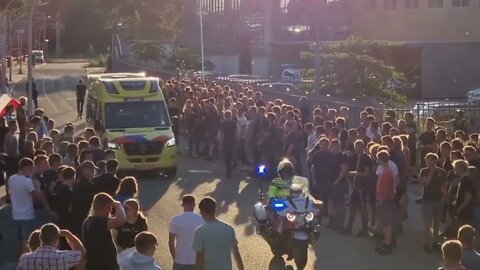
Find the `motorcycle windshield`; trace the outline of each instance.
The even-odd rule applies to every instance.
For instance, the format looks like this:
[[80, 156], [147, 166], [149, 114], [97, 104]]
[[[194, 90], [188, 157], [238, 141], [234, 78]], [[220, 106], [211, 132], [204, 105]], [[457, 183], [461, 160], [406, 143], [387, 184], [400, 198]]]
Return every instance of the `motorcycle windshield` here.
[[310, 194], [309, 187], [309, 183], [307, 178], [299, 176], [294, 176], [293, 181], [292, 179], [291, 194], [294, 196], [309, 196]]

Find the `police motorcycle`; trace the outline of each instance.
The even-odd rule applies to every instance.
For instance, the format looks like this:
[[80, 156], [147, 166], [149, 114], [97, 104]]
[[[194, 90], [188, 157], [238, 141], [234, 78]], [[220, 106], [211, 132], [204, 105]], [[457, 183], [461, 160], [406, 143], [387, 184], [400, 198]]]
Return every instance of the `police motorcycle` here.
[[[254, 205], [254, 216], [257, 221], [256, 231], [269, 245], [274, 256], [279, 256], [288, 255], [287, 260], [294, 260], [298, 269], [305, 269], [307, 262], [309, 244], [313, 245], [320, 238], [320, 210], [322, 203], [314, 199], [309, 192], [308, 178], [294, 176], [290, 188], [290, 195], [287, 199], [275, 198], [265, 201], [265, 196], [261, 187], [259, 191], [260, 195], [260, 201]], [[258, 173], [260, 177], [266, 170], [264, 166], [258, 167]]]

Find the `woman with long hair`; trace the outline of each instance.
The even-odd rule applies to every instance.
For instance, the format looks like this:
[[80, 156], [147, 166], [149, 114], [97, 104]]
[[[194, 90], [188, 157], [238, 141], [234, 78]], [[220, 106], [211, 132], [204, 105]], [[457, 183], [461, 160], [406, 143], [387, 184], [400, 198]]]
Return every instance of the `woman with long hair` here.
[[138, 184], [136, 178], [132, 176], [130, 176], [122, 179], [118, 189], [115, 196], [116, 200], [117, 200], [123, 204], [127, 200], [132, 198], [136, 198], [138, 194]]
[[147, 220], [145, 216], [142, 214], [138, 200], [134, 199], [127, 199], [123, 204], [124, 209], [126, 214], [126, 222], [120, 227], [114, 231], [114, 238], [116, 242], [117, 247], [120, 252], [126, 249], [131, 248], [135, 246], [134, 241], [135, 238], [138, 233], [148, 230]]

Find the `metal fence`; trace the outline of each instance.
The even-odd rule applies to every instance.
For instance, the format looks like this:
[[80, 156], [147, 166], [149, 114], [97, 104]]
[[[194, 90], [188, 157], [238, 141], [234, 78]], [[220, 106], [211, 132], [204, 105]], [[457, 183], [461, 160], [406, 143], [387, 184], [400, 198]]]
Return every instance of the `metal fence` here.
[[388, 108], [384, 107], [377, 111], [381, 111], [380, 119], [384, 119], [385, 115], [388, 110], [392, 110], [396, 112], [398, 120], [402, 118], [407, 111], [412, 113], [417, 124], [420, 132], [424, 131], [426, 127], [426, 118], [432, 117], [436, 121], [438, 125], [446, 128], [450, 135], [452, 132], [452, 125], [449, 123], [440, 123], [454, 119], [458, 111], [464, 111], [464, 117], [469, 124], [471, 129], [469, 132], [480, 132], [480, 105], [472, 104], [462, 101], [432, 101], [430, 102], [418, 102], [408, 106]]

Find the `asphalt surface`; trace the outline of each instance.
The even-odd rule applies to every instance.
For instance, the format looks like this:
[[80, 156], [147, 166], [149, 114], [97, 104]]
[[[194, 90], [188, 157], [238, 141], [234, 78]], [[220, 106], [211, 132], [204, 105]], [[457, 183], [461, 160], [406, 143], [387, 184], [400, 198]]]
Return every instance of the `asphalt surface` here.
[[[173, 263], [168, 251], [168, 226], [171, 218], [181, 212], [180, 199], [184, 194], [194, 194], [198, 200], [205, 196], [212, 196], [218, 202], [218, 217], [234, 226], [246, 270], [282, 270], [286, 268], [283, 259], [273, 257], [267, 244], [255, 232], [255, 224], [252, 214], [253, 206], [258, 199], [259, 180], [248, 178], [245, 172], [235, 170], [231, 179], [224, 177], [224, 169], [221, 160], [207, 161], [196, 159], [180, 157], [178, 176], [174, 179], [165, 179], [159, 176], [149, 175], [141, 176], [139, 197], [148, 220], [149, 228], [159, 238], [159, 245], [156, 256], [157, 262], [165, 269], [171, 269]], [[417, 197], [412, 194], [408, 220], [404, 224], [405, 233], [398, 238], [398, 245], [392, 256], [380, 256], [373, 251], [374, 243], [370, 240], [341, 235], [325, 228], [319, 241], [309, 249], [308, 265], [306, 269], [373, 270], [436, 269], [439, 265], [440, 257], [438, 253], [427, 255], [422, 252], [420, 208], [412, 201]], [[39, 102], [49, 115], [55, 119], [58, 127], [69, 121], [76, 121], [76, 109], [74, 87], [79, 78], [86, 74], [81, 64], [48, 64], [36, 69], [37, 85], [40, 95]], [[7, 261], [12, 262], [12, 249], [10, 219], [10, 210], [7, 205], [0, 209], [0, 234], [4, 234], [4, 239], [0, 241], [0, 265]], [[16, 95], [25, 93], [25, 84], [19, 83], [16, 87]], [[419, 187], [411, 187], [412, 193]], [[79, 120], [76, 125], [82, 125]]]

